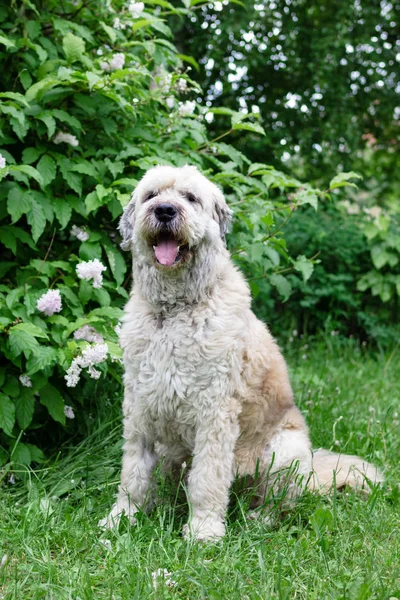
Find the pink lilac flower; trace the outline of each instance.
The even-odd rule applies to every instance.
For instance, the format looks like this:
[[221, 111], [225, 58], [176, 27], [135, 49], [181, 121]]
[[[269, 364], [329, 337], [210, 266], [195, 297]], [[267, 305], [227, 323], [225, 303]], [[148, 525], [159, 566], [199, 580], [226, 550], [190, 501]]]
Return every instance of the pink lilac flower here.
[[20, 383], [25, 387], [31, 388], [32, 387], [32, 383], [31, 378], [27, 375], [20, 375], [19, 378]]
[[195, 101], [187, 101], [184, 103], [180, 103], [178, 111], [179, 115], [183, 117], [192, 115], [195, 109], [196, 103]]
[[108, 346], [105, 342], [86, 347], [83, 351], [81, 355], [77, 356], [72, 362], [70, 367], [67, 371], [65, 378], [67, 382], [67, 387], [75, 387], [79, 381], [80, 375], [83, 369], [88, 369], [89, 374], [92, 378], [97, 379], [99, 378], [101, 373], [93, 367], [95, 365], [103, 362], [107, 359], [108, 351]]
[[39, 298], [37, 302], [37, 309], [42, 312], [48, 316], [50, 316], [61, 311], [62, 305], [61, 295], [59, 290], [49, 290]]
[[82, 327], [78, 329], [74, 332], [74, 339], [79, 340], [84, 340], [90, 342], [100, 343], [104, 342], [103, 336], [93, 327], [86, 324]]
[[80, 279], [88, 280], [93, 279], [93, 288], [102, 288], [102, 272], [107, 269], [96, 257], [96, 259], [81, 263], [76, 266], [76, 270], [77, 274]]
[[114, 54], [110, 62], [103, 61], [100, 66], [101, 66], [102, 70], [103, 70], [108, 72], [123, 68], [125, 61], [125, 55], [122, 53], [117, 53], [115, 54]]
[[72, 146], [76, 147], [80, 144], [79, 143], [78, 139], [74, 136], [70, 134], [62, 132], [58, 132], [53, 139], [53, 143], [58, 144], [62, 143], [66, 143]]
[[64, 408], [64, 415], [69, 419], [74, 419], [75, 417], [75, 415], [72, 407], [68, 405], [65, 405]]
[[70, 232], [72, 236], [77, 238], [78, 240], [83, 242], [88, 240], [89, 238], [89, 234], [86, 230], [75, 225], [73, 225]]
[[144, 3], [142, 2], [137, 2], [131, 1], [128, 6], [128, 10], [131, 14], [132, 18], [136, 19], [140, 17], [144, 9]]
[[186, 79], [182, 78], [180, 78], [176, 81], [175, 86], [178, 92], [186, 92], [187, 90], [187, 83]]

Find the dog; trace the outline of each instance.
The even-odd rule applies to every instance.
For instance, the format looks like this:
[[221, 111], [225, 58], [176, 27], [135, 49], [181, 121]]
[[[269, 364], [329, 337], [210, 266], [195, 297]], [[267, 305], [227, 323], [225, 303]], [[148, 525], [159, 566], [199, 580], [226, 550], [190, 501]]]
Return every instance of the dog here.
[[167, 468], [175, 468], [192, 458], [186, 487], [191, 515], [183, 533], [198, 540], [214, 540], [223, 536], [230, 488], [235, 477], [253, 476], [256, 485], [256, 502], [265, 518], [271, 505], [267, 499], [284, 489], [284, 501], [288, 507], [305, 488], [326, 491], [334, 484], [339, 488], [347, 485], [362, 489], [366, 479], [376, 484], [384, 479], [377, 468], [358, 457], [341, 455], [324, 450], [312, 452], [307, 425], [294, 401], [285, 361], [269, 329], [252, 313], [249, 287], [231, 259], [224, 243], [231, 212], [220, 189], [192, 166], [179, 167], [159, 166], [148, 171], [137, 186], [120, 222], [123, 249], [132, 251], [134, 287], [125, 309], [120, 336], [124, 357], [124, 440], [121, 481], [116, 502], [102, 526], [115, 526], [124, 512], [133, 522], [138, 510], [148, 507], [153, 485], [152, 472], [162, 458]]

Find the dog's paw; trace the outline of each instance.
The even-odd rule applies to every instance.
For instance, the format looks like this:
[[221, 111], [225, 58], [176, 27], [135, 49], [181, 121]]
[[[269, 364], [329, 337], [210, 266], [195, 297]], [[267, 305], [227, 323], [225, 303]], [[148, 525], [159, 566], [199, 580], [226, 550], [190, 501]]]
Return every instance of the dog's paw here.
[[183, 534], [186, 539], [191, 539], [199, 541], [216, 541], [225, 535], [225, 527], [224, 522], [212, 517], [199, 518], [194, 516], [183, 528]]
[[131, 524], [135, 524], [136, 522], [135, 515], [134, 517], [136, 511], [132, 511], [132, 509], [126, 506], [116, 503], [113, 507], [109, 514], [98, 522], [98, 526], [103, 529], [107, 529], [118, 528], [121, 518], [124, 514], [127, 516]]

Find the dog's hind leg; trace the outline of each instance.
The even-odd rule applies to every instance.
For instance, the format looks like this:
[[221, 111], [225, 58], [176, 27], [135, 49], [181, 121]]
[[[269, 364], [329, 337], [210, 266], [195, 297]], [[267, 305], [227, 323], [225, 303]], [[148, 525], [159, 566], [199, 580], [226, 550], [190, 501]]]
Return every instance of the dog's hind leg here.
[[133, 434], [126, 439], [123, 450], [121, 481], [116, 501], [109, 515], [98, 524], [102, 527], [112, 527], [118, 525], [120, 519], [123, 513], [133, 522], [135, 513], [149, 503], [149, 494], [151, 486], [152, 473], [157, 462], [157, 458], [153, 447], [148, 443], [143, 435]]
[[303, 491], [306, 487], [312, 470], [312, 454], [307, 430], [294, 428], [282, 428], [274, 436], [266, 447], [260, 460], [260, 474], [257, 492], [259, 508], [249, 514], [250, 518], [259, 517], [270, 521], [270, 512], [275, 507], [278, 511], [285, 510], [291, 507], [294, 501]]

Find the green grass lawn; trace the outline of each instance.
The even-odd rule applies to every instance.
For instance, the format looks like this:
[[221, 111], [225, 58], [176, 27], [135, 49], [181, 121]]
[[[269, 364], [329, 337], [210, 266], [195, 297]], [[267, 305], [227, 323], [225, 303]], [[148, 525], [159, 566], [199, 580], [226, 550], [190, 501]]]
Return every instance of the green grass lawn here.
[[119, 406], [104, 400], [100, 418], [94, 421], [92, 434], [76, 448], [64, 449], [59, 459], [11, 485], [8, 474], [3, 479], [0, 504], [0, 559], [4, 556], [0, 574], [0, 599], [63, 599], [80, 600], [93, 598], [122, 599], [170, 598], [197, 599], [335, 598], [355, 600], [400, 598], [399, 414], [400, 410], [399, 349], [387, 354], [372, 353], [354, 343], [329, 337], [323, 342], [298, 343], [286, 350], [298, 404], [308, 420], [314, 445], [362, 455], [380, 465], [387, 475], [387, 484], [367, 497], [350, 491], [323, 497], [308, 492], [273, 531], [258, 522], [246, 520], [246, 500], [232, 496], [226, 539], [214, 545], [192, 544], [182, 539], [180, 531], [188, 510], [183, 498], [166, 482], [161, 482], [160, 504], [150, 515], [141, 515], [135, 527], [123, 521], [118, 532], [101, 533], [95, 524], [110, 508], [116, 490], [121, 452]]

